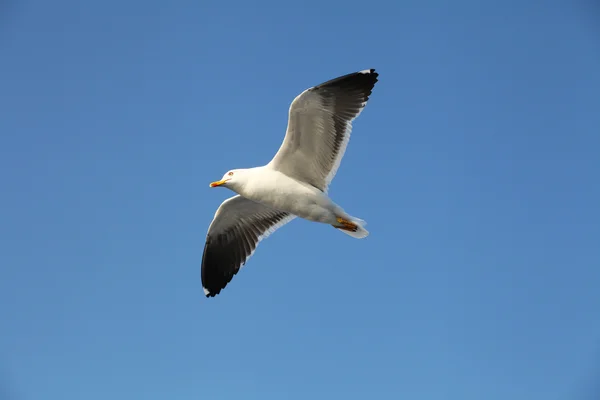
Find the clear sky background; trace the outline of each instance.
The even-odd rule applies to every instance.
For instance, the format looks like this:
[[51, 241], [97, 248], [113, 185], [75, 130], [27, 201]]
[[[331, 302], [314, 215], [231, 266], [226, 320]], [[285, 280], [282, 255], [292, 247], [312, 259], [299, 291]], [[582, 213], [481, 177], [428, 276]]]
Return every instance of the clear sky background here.
[[[404, 1], [258, 2], [13, 0], [1, 9], [0, 30], [0, 397], [19, 400], [176, 399], [356, 399], [565, 400], [598, 398], [600, 369], [600, 7], [581, 1]], [[232, 192], [207, 186], [229, 169], [267, 164], [283, 140], [290, 101], [301, 91], [338, 75], [374, 67], [381, 75], [367, 108], [356, 121], [348, 150], [331, 188], [331, 197], [350, 213], [367, 221], [371, 236], [358, 241], [329, 227], [296, 219], [261, 244], [251, 260], [218, 297], [206, 300], [201, 289], [200, 264], [206, 231], [217, 207]]]

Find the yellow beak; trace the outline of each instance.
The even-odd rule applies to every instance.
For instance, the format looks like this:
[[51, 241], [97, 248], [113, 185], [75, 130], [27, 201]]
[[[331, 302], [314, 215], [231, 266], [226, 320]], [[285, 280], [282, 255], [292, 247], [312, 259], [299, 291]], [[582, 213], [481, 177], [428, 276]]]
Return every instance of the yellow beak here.
[[210, 186], [211, 188], [223, 185], [224, 184], [228, 181], [226, 180], [221, 180], [219, 181], [218, 181], [210, 183]]

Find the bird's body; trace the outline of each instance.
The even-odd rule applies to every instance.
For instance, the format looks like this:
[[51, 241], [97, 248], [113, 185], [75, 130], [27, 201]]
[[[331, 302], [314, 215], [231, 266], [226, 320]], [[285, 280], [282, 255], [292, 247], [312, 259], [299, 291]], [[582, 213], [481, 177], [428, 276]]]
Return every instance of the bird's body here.
[[245, 198], [277, 210], [285, 212], [310, 221], [333, 225], [337, 223], [337, 217], [351, 218], [322, 191], [304, 182], [299, 181], [267, 165], [243, 170], [245, 178], [243, 184], [230, 186], [234, 191]]
[[366, 222], [348, 214], [328, 197], [328, 187], [337, 171], [349, 140], [353, 121], [364, 108], [379, 75], [371, 69], [342, 76], [305, 90], [295, 98], [290, 107], [287, 131], [282, 145], [272, 160], [264, 166], [251, 168], [230, 170], [218, 181], [211, 183], [211, 187], [224, 186], [237, 194], [224, 201], [218, 209], [208, 230], [202, 262], [202, 283], [206, 297], [215, 296], [225, 287], [253, 253], [260, 241], [279, 228], [297, 217], [331, 226], [355, 238], [365, 238], [370, 233], [364, 228]]

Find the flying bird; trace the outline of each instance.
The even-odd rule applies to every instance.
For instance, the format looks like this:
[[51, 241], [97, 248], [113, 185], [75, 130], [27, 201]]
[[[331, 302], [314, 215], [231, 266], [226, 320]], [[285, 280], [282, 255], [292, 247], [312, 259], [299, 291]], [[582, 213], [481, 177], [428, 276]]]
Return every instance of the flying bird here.
[[267, 165], [245, 169], [232, 169], [225, 173], [221, 180], [210, 183], [210, 187], [226, 187], [237, 194], [225, 200], [217, 210], [207, 232], [201, 267], [201, 280], [206, 297], [213, 297], [220, 293], [254, 252], [259, 242], [281, 227], [297, 217], [316, 222], [328, 224], [354, 238], [365, 238], [370, 233], [364, 228], [366, 222], [347, 213], [328, 197], [328, 188], [337, 171], [346, 149], [350, 137], [353, 121], [365, 107], [379, 75], [373, 68], [341, 76], [305, 90], [294, 99], [289, 109], [287, 131], [279, 150]]

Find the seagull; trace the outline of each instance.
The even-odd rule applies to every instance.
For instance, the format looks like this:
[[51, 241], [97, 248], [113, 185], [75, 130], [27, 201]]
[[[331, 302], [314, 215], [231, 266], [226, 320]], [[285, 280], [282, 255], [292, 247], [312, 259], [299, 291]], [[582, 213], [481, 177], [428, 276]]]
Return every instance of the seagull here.
[[314, 222], [328, 224], [354, 238], [365, 238], [369, 233], [364, 227], [367, 222], [348, 214], [328, 197], [328, 188], [338, 169], [350, 137], [353, 121], [365, 107], [379, 74], [373, 68], [338, 77], [305, 90], [294, 99], [289, 109], [287, 131], [279, 150], [267, 165], [252, 168], [228, 170], [220, 180], [210, 183], [210, 188], [223, 187], [237, 193], [223, 202], [217, 210], [207, 232], [201, 267], [201, 279], [205, 297], [214, 297], [221, 292], [253, 254], [260, 241], [297, 217]]

